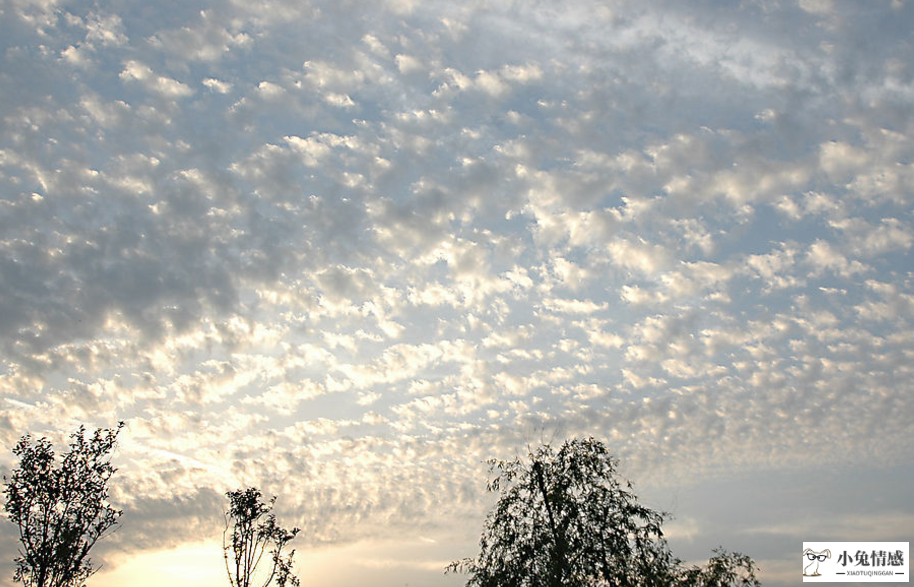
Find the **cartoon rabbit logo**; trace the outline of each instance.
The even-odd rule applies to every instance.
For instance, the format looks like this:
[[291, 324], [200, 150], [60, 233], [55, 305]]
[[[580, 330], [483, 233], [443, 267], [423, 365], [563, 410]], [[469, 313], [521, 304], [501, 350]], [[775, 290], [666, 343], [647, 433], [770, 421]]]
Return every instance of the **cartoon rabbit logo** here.
[[821, 576], [819, 572], [819, 563], [824, 562], [826, 559], [831, 558], [831, 553], [829, 549], [822, 550], [821, 552], [816, 552], [809, 548], [806, 548], [803, 553], [804, 557], [804, 569], [803, 576], [808, 577], [816, 577]]

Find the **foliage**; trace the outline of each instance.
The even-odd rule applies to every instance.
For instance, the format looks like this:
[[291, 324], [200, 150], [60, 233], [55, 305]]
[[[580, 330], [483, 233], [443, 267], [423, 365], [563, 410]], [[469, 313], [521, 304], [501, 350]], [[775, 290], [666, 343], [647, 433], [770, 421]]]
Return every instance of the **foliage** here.
[[698, 567], [684, 569], [680, 560], [672, 556], [663, 537], [661, 526], [665, 515], [638, 503], [629, 481], [619, 481], [616, 461], [600, 441], [589, 439], [566, 441], [556, 453], [549, 444], [529, 452], [527, 460], [490, 461], [491, 471], [499, 473], [489, 482], [488, 490], [500, 492], [500, 498], [486, 520], [478, 557], [452, 562], [447, 571], [469, 573], [468, 587], [584, 587], [757, 585], [751, 558], [719, 551], [707, 569]]
[[[275, 496], [267, 503], [263, 503], [260, 491], [254, 487], [226, 493], [229, 503], [229, 510], [225, 513], [226, 525], [223, 537], [223, 546], [226, 569], [232, 587], [267, 587], [275, 578], [277, 587], [296, 587], [301, 583], [292, 573], [294, 549], [284, 556], [283, 549], [299, 532], [298, 528], [287, 530], [279, 526], [272, 511], [276, 500]], [[258, 581], [257, 570], [264, 554], [269, 554], [270, 562]]]
[[80, 587], [95, 570], [88, 555], [97, 541], [116, 525], [122, 512], [111, 507], [108, 501], [108, 482], [116, 470], [111, 464], [109, 455], [116, 445], [116, 438], [124, 425], [121, 421], [115, 429], [100, 429], [87, 439], [84, 426], [72, 435], [68, 450], [58, 467], [52, 443], [44, 437], [34, 442], [29, 435], [23, 436], [12, 452], [20, 459], [10, 478], [5, 479], [6, 511], [10, 521], [18, 526], [21, 545], [13, 581], [21, 582], [28, 587]]
[[683, 571], [681, 584], [691, 587], [708, 587], [729, 586], [756, 587], [760, 584], [755, 575], [756, 566], [753, 560], [744, 554], [729, 552], [721, 548], [713, 550], [714, 554], [706, 567], [693, 567]]

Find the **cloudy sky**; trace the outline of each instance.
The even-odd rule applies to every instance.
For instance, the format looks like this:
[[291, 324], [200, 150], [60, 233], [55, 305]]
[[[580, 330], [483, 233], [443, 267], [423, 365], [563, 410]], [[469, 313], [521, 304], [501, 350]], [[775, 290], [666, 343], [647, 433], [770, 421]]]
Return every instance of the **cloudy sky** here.
[[[280, 522], [301, 527], [296, 566], [306, 585], [457, 586], [466, 579], [442, 574], [448, 561], [473, 555], [492, 496], [486, 494], [487, 458], [510, 458], [541, 442], [591, 434], [605, 441], [647, 505], [673, 513], [668, 529], [674, 554], [698, 562], [720, 544], [756, 558], [766, 585], [796, 584], [803, 540], [910, 540], [914, 535], [914, 271], [914, 3], [897, 0], [468, 0], [311, 0], [0, 0], [0, 432], [2, 473], [14, 465], [9, 448], [26, 432], [62, 440], [81, 424], [106, 427], [125, 419], [111, 499], [126, 511], [119, 531], [98, 548], [104, 566], [91, 585], [225, 584], [220, 549], [225, 491], [252, 484], [277, 497]], [[16, 546], [11, 525], [0, 537], [0, 585], [9, 585]]]

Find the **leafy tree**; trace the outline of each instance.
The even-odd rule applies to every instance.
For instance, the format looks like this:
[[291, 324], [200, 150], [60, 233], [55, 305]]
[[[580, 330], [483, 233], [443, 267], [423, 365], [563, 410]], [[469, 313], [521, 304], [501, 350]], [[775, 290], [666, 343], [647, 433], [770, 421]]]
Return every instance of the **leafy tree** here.
[[691, 587], [708, 587], [731, 586], [754, 587], [760, 585], [755, 575], [756, 567], [754, 561], [744, 554], [729, 552], [721, 548], [713, 550], [714, 554], [706, 567], [692, 567], [682, 572], [681, 584]]
[[116, 445], [117, 437], [124, 423], [120, 422], [116, 429], [99, 429], [89, 439], [82, 425], [70, 438], [69, 450], [58, 465], [51, 441], [43, 438], [33, 442], [29, 435], [23, 436], [12, 451], [20, 460], [9, 479], [4, 476], [6, 501], [5, 507], [9, 520], [18, 526], [21, 545], [13, 581], [21, 582], [28, 587], [79, 587], [95, 572], [88, 554], [98, 540], [115, 527], [122, 512], [111, 507], [108, 501], [108, 482], [116, 471], [108, 457]]
[[720, 550], [708, 568], [683, 568], [682, 561], [672, 556], [663, 537], [661, 527], [665, 514], [643, 506], [637, 500], [630, 483], [618, 478], [616, 461], [600, 441], [589, 439], [566, 441], [556, 453], [548, 444], [529, 452], [528, 459], [516, 458], [510, 461], [490, 461], [491, 471], [499, 473], [488, 483], [488, 490], [500, 492], [500, 498], [486, 520], [478, 557], [452, 562], [446, 571], [469, 573], [468, 587], [591, 587], [757, 585], [752, 559]]
[[[290, 531], [279, 526], [272, 511], [276, 500], [274, 495], [267, 504], [263, 502], [261, 492], [253, 487], [226, 493], [230, 507], [225, 513], [226, 525], [223, 537], [223, 546], [226, 569], [232, 587], [267, 587], [275, 579], [278, 587], [297, 586], [301, 583], [292, 573], [294, 550], [285, 555], [281, 552], [300, 530], [296, 527]], [[257, 570], [264, 554], [269, 554], [270, 562], [258, 577]]]

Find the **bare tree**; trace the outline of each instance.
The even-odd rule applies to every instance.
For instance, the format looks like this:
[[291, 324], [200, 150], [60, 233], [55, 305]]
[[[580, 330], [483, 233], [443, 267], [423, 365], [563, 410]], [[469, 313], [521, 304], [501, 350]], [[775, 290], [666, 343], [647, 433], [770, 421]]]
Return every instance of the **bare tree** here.
[[[261, 492], [254, 487], [228, 492], [229, 508], [225, 515], [225, 529], [223, 535], [223, 546], [226, 569], [231, 587], [267, 587], [275, 578], [277, 587], [295, 587], [301, 584], [292, 573], [294, 550], [285, 555], [281, 552], [297, 534], [299, 529], [286, 530], [278, 525], [272, 510], [276, 500], [274, 495], [267, 504], [263, 502]], [[265, 554], [269, 556], [269, 561], [258, 575], [257, 570]]]
[[116, 470], [111, 464], [109, 455], [116, 446], [117, 437], [124, 423], [120, 422], [116, 429], [99, 429], [88, 439], [83, 425], [70, 438], [69, 450], [58, 465], [52, 443], [45, 437], [33, 442], [30, 435], [23, 436], [12, 451], [20, 460], [9, 479], [4, 476], [6, 501], [5, 507], [9, 520], [18, 526], [20, 541], [19, 555], [14, 561], [16, 565], [14, 580], [30, 587], [80, 587], [95, 570], [88, 554], [99, 539], [114, 528], [122, 512], [113, 508], [108, 502], [108, 482]]

